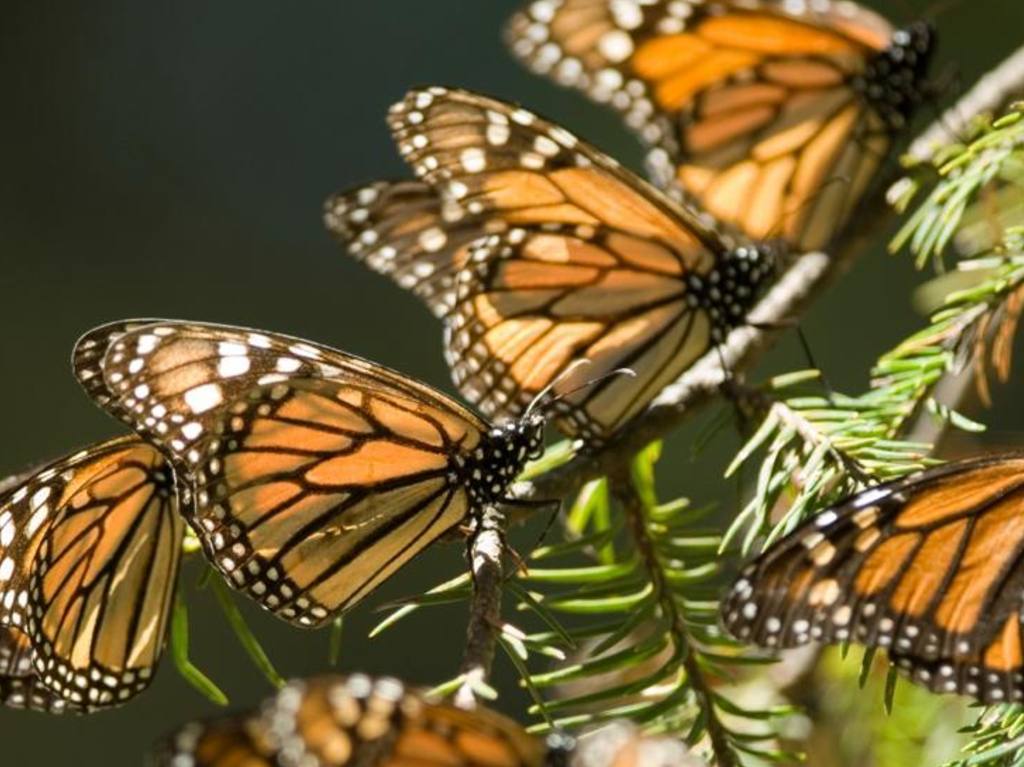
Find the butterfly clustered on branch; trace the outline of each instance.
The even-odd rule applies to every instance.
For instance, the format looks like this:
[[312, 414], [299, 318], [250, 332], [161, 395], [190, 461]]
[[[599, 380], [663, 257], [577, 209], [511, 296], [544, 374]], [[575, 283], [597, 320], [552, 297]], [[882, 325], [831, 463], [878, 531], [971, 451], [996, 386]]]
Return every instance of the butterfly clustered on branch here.
[[[411, 91], [387, 114], [392, 137], [417, 180], [377, 181], [328, 199], [325, 223], [352, 256], [420, 298], [441, 321], [444, 353], [459, 393], [482, 414], [409, 376], [324, 345], [274, 332], [190, 321], [139, 319], [113, 322], [85, 333], [74, 348], [73, 371], [92, 400], [135, 432], [46, 465], [7, 487], [0, 498], [0, 693], [7, 705], [51, 711], [90, 711], [122, 703], [146, 687], [176, 616], [175, 582], [187, 527], [217, 577], [291, 625], [314, 628], [332, 624], [431, 543], [468, 525], [471, 539], [488, 509], [520, 505], [513, 485], [531, 460], [543, 462], [548, 421], [586, 455], [625, 432], [663, 389], [742, 327], [764, 290], [805, 251], [834, 246], [917, 107], [934, 95], [928, 77], [935, 33], [922, 21], [897, 30], [878, 15], [847, 2], [538, 0], [509, 20], [509, 48], [531, 68], [618, 110], [650, 150], [647, 182], [561, 126], [516, 105], [465, 90], [435, 86]], [[787, 758], [774, 730], [750, 732], [742, 722], [784, 716], [746, 711], [720, 689], [744, 651], [718, 628], [718, 535], [697, 536], [688, 504], [656, 500], [655, 445], [588, 485], [565, 517], [569, 541], [531, 554], [575, 557], [570, 571], [527, 566], [501, 584], [551, 630], [529, 635], [510, 625], [492, 627], [555, 733], [544, 743], [484, 708], [468, 712], [385, 679], [328, 677], [289, 684], [257, 712], [186, 727], [161, 747], [166, 765], [399, 764], [537, 767], [563, 763], [657, 765], [656, 746], [631, 732], [596, 757], [564, 733], [575, 726], [623, 717], [680, 737], [721, 765]], [[802, 439], [820, 427], [812, 415], [794, 431], [793, 402], [777, 401], [742, 459], [773, 439], [786, 470], [756, 491], [750, 544], [777, 539], [741, 573], [720, 609], [724, 625], [740, 642], [780, 648], [818, 641], [878, 646], [927, 688], [996, 702], [1024, 697], [1020, 625], [1021, 469], [1018, 457], [955, 464], [836, 498], [876, 478], [871, 466], [923, 399], [918, 394], [907, 411], [854, 444], [832, 434], [807, 456]], [[772, 516], [796, 473], [827, 465], [832, 472], [782, 525]], [[538, 676], [524, 667], [533, 652], [563, 661], [576, 652], [576, 664]], [[466, 577], [399, 611], [473, 591]], [[666, 765], [694, 759], [677, 739], [658, 742]], [[608, 617], [573, 634], [555, 613]], [[584, 691], [546, 698], [541, 690], [581, 682]], [[572, 596], [544, 590], [554, 583], [577, 588]]]

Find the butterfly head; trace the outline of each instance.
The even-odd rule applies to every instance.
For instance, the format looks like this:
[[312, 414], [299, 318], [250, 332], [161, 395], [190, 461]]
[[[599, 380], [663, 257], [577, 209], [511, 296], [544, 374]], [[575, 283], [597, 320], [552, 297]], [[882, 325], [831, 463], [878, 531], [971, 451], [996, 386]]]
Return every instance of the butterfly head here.
[[712, 338], [717, 343], [721, 343], [732, 329], [743, 324], [747, 314], [776, 270], [776, 264], [782, 255], [784, 246], [773, 240], [750, 245], [740, 246], [727, 252], [710, 271], [702, 275], [694, 273], [687, 278], [687, 300], [691, 306], [705, 310], [712, 321]]
[[469, 468], [469, 490], [474, 499], [481, 503], [499, 502], [505, 500], [508, 488], [522, 470], [528, 460], [539, 458], [543, 454], [544, 433], [547, 421], [544, 413], [533, 411], [525, 414], [520, 418], [492, 428], [474, 454], [475, 461]]
[[935, 29], [928, 21], [917, 21], [894, 32], [890, 45], [867, 63], [863, 73], [854, 83], [893, 131], [903, 129], [916, 108], [928, 95], [927, 78], [936, 39]]

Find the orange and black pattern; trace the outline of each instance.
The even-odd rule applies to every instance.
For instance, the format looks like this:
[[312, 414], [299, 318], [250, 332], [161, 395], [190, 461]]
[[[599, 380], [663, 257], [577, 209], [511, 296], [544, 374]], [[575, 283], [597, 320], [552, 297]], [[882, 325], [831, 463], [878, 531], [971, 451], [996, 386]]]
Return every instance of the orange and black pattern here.
[[652, 150], [648, 163], [660, 186], [675, 187], [714, 216], [755, 238], [781, 236], [796, 250], [823, 248], [851, 213], [899, 132], [925, 97], [925, 82], [935, 33], [923, 22], [896, 31], [880, 16], [851, 2], [782, 3], [775, 0], [658, 0], [625, 3], [618, 0], [537, 0], [511, 19], [506, 34], [512, 50], [534, 70], [618, 110]]
[[96, 445], [42, 468], [0, 495], [0, 697], [6, 705], [57, 712], [65, 710], [88, 711], [119, 704], [146, 688], [163, 649], [180, 556], [184, 524], [179, 514], [172, 472], [157, 451], [135, 438], [123, 438]]
[[788, 648], [810, 642], [857, 643], [886, 649], [892, 661], [915, 681], [937, 692], [957, 692], [991, 703], [1024, 700], [1024, 662], [1021, 633], [1024, 576], [1024, 455], [1012, 455], [953, 463], [864, 491], [821, 513], [769, 549], [743, 571], [721, 606], [726, 626], [738, 639], [771, 648]]
[[253, 767], [297, 765], [312, 767], [537, 767], [554, 767], [565, 763], [514, 722], [483, 708], [468, 712], [427, 698], [391, 678], [372, 678], [359, 674], [348, 676], [328, 676], [290, 683], [257, 712], [232, 718], [188, 724], [159, 746], [156, 767], [176, 767], [182, 763], [202, 767]]
[[477, 513], [484, 504], [502, 500], [527, 459], [541, 451], [544, 419], [538, 414], [495, 428], [454, 400], [415, 380], [352, 355], [296, 338], [241, 328], [185, 322], [135, 320], [102, 326], [86, 335], [75, 348], [75, 372], [94, 399], [163, 450], [193, 491], [186, 512], [210, 560], [228, 581], [267, 609], [298, 626], [315, 627], [355, 604], [428, 544]]
[[[389, 122], [401, 155], [446, 204], [463, 209], [465, 220], [482, 222], [478, 238], [468, 246], [468, 264], [458, 272], [455, 305], [446, 322], [446, 354], [456, 383], [464, 395], [489, 415], [514, 416], [524, 412], [537, 395], [556, 383], [555, 394], [577, 390], [559, 401], [561, 430], [592, 444], [601, 441], [646, 407], [656, 394], [742, 322], [772, 271], [777, 249], [767, 244], [733, 247], [695, 212], [676, 203], [570, 133], [521, 108], [465, 91], [434, 88], [412, 92], [391, 110]], [[622, 367], [632, 370], [635, 376], [606, 377]], [[606, 376], [599, 384], [583, 387], [583, 383]]]

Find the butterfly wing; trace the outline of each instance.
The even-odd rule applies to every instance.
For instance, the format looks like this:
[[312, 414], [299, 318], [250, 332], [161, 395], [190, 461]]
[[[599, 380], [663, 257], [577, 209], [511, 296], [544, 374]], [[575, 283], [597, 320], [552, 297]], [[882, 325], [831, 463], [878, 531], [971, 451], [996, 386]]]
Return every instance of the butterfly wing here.
[[[300, 626], [316, 626], [354, 604], [428, 544], [466, 518], [471, 503], [464, 466], [479, 446], [488, 424], [451, 399], [398, 373], [342, 352], [287, 337], [222, 326], [167, 322], [121, 324], [91, 333], [84, 345], [92, 354], [77, 370], [96, 371], [79, 378], [106, 381], [98, 399], [142, 433], [156, 440], [195, 485], [191, 520], [212, 563], [237, 587], [280, 616]], [[88, 341], [105, 337], [97, 346]]]
[[193, 767], [277, 767], [282, 763], [277, 760], [276, 751], [265, 741], [252, 717], [238, 715], [204, 722], [192, 722], [182, 727], [155, 748], [152, 763], [154, 767], [178, 767], [184, 764]]
[[[391, 125], [401, 151], [425, 181], [465, 208], [467, 215], [504, 221], [506, 228], [475, 242], [470, 248], [471, 264], [460, 273], [459, 293], [446, 333], [447, 357], [460, 391], [487, 414], [519, 415], [538, 393], [557, 380], [563, 392], [617, 368], [632, 368], [637, 376], [611, 378], [563, 399], [562, 430], [597, 442], [621, 426], [744, 317], [769, 269], [758, 262], [756, 249], [734, 251], [691, 211], [678, 206], [608, 158], [561, 129], [521, 109], [471, 93], [432, 89], [412, 93], [391, 112]], [[578, 359], [591, 363], [570, 370]]]
[[0, 580], [3, 586], [0, 625], [11, 627], [19, 659], [17, 668], [23, 670], [25, 657], [31, 660], [31, 675], [21, 674], [23, 684], [35, 691], [25, 696], [25, 705], [52, 710], [57, 707], [90, 710], [120, 704], [146, 687], [162, 651], [180, 556], [183, 527], [177, 508], [172, 473], [157, 451], [131, 437], [99, 444], [41, 469], [0, 499]]
[[919, 99], [931, 48], [931, 32], [920, 24], [897, 34], [879, 15], [851, 3], [783, 4], [764, 0], [730, 3], [656, 1], [642, 4], [597, 0], [541, 0], [513, 17], [507, 30], [511, 48], [534, 70], [587, 92], [593, 99], [614, 105], [646, 142], [656, 147], [649, 158], [654, 176], [666, 187], [674, 182], [701, 207], [754, 238], [782, 236], [796, 249], [822, 248], [852, 211], [891, 145], [892, 134], [905, 123]]
[[[289, 764], [314, 764], [323, 767], [353, 767], [360, 765], [403, 767], [540, 767], [544, 762], [544, 746], [512, 721], [486, 709], [465, 711], [427, 699], [391, 678], [374, 679], [360, 674], [349, 676], [324, 676], [290, 683], [262, 707], [261, 713], [247, 720], [242, 717], [185, 727], [171, 742], [180, 742], [177, 753], [194, 754], [213, 743], [230, 744], [233, 754], [243, 750], [247, 741], [266, 744], [262, 747], [272, 754], [287, 754]], [[203, 767], [234, 767], [235, 761], [202, 759], [197, 762]], [[262, 767], [263, 762], [253, 761], [251, 767]], [[177, 764], [169, 759], [159, 764]], [[249, 767], [249, 761], [237, 763]]]
[[985, 702], [1024, 699], [1021, 616], [1024, 570], [1019, 563], [1024, 551], [1024, 457], [1016, 455], [955, 463], [861, 492], [817, 516], [771, 547], [744, 570], [721, 606], [726, 626], [738, 638], [768, 647], [792, 647], [812, 641], [853, 642], [886, 649], [894, 663], [908, 671], [914, 680], [938, 691], [967, 693]]
[[67, 709], [67, 701], [41, 684], [39, 677], [33, 672], [33, 653], [32, 644], [28, 636], [19, 630], [7, 627], [0, 627], [0, 704], [11, 708], [28, 709], [53, 713], [60, 713]]
[[452, 310], [455, 296], [454, 274], [465, 264], [469, 243], [485, 234], [488, 223], [466, 215], [459, 206], [446, 205], [430, 186], [416, 181], [377, 182], [355, 190], [332, 196], [325, 204], [325, 222], [328, 229], [352, 256], [373, 270], [386, 276], [421, 299], [436, 316], [443, 317]]

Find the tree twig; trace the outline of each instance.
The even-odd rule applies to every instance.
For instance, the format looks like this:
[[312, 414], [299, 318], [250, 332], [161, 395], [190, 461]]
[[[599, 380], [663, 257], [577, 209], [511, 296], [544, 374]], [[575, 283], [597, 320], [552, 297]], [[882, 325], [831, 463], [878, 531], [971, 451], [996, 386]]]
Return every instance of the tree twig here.
[[493, 662], [498, 630], [501, 623], [501, 608], [503, 569], [504, 537], [507, 519], [500, 509], [489, 505], [484, 509], [470, 543], [470, 553], [473, 587], [466, 643], [461, 669], [463, 681], [455, 695], [455, 703], [461, 707], [472, 708], [476, 705], [477, 691], [488, 679]]
[[719, 720], [712, 692], [705, 679], [705, 674], [698, 661], [695, 648], [683, 614], [673, 595], [648, 530], [646, 509], [643, 500], [637, 492], [627, 466], [618, 470], [612, 477], [612, 489], [622, 506], [631, 536], [659, 597], [659, 604], [672, 626], [672, 634], [677, 642], [682, 643], [682, 666], [686, 673], [688, 685], [698, 699], [716, 767], [736, 767], [738, 763], [724, 724]]

